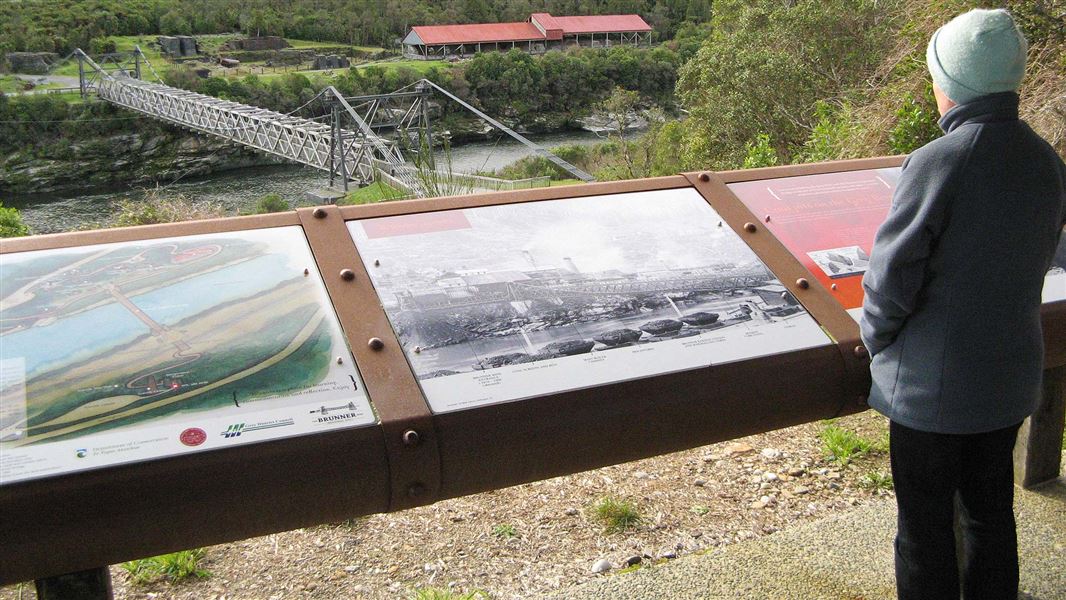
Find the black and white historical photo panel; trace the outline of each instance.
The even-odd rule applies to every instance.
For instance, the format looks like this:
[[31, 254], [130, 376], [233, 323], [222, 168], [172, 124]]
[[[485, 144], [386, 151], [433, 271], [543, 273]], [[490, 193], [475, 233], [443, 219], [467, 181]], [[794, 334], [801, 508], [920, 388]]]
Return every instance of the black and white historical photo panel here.
[[439, 413], [827, 345], [832, 341], [797, 301], [694, 189], [677, 189], [526, 203], [351, 221], [348, 226], [407, 357], [433, 411]]

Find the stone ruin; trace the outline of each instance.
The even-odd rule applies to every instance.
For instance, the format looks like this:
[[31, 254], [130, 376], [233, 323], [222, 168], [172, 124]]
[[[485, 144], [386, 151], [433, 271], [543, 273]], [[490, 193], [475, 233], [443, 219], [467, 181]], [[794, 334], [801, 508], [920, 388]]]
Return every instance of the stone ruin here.
[[51, 52], [12, 52], [6, 54], [6, 59], [10, 66], [11, 71], [15, 73], [30, 74], [46, 74], [50, 68], [58, 59], [58, 54]]
[[228, 50], [239, 51], [279, 50], [290, 47], [289, 43], [283, 38], [276, 36], [261, 36], [230, 40], [223, 45], [223, 49]]
[[312, 70], [318, 70], [342, 68], [347, 68], [350, 66], [350, 62], [348, 58], [332, 54], [330, 55], [314, 55]]
[[164, 55], [171, 57], [189, 57], [198, 55], [198, 46], [195, 38], [188, 36], [158, 36], [157, 41]]

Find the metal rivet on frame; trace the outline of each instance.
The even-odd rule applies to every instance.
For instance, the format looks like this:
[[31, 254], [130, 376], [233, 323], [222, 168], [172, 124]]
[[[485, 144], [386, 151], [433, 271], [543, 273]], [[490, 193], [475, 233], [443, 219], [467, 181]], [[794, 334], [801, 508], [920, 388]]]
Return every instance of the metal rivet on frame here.
[[698, 177], [700, 181], [705, 183], [710, 181], [710, 177], [709, 174], [705, 173], [701, 173]]
[[414, 447], [419, 445], [421, 441], [421, 435], [415, 430], [412, 429], [404, 431], [402, 435], [402, 440], [404, 445], [408, 447]]
[[386, 344], [380, 338], [374, 337], [368, 341], [368, 345], [370, 349], [377, 351], [382, 350]]
[[771, 221], [771, 217], [770, 215], [766, 215], [764, 218], [764, 221], [768, 223]]
[[809, 283], [805, 278], [801, 278], [797, 279], [796, 284], [800, 289], [808, 289], [810, 284]]
[[312, 214], [315, 218], [322, 219], [327, 217], [328, 213], [324, 208], [319, 207], [314, 209]]
[[838, 285], [834, 283], [834, 284], [831, 285], [831, 289], [834, 291], [836, 291], [838, 289]]
[[380, 260], [376, 259], [375, 258], [374, 265], [375, 267], [380, 266]]
[[344, 269], [340, 271], [340, 277], [345, 281], [353, 281], [356, 276], [354, 271], [350, 269]]
[[748, 222], [749, 223], [745, 223], [744, 228], [748, 233], [754, 233], [757, 231], [757, 227], [754, 223]]
[[308, 276], [310, 272], [308, 268], [305, 268], [303, 271], [304, 276]]

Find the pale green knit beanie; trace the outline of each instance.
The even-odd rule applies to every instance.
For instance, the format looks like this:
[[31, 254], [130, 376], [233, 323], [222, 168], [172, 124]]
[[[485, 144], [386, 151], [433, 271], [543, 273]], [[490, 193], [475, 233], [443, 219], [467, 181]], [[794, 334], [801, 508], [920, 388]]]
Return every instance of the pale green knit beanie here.
[[927, 49], [927, 64], [934, 82], [950, 99], [959, 104], [967, 103], [980, 96], [1000, 92], [1017, 91], [1024, 76], [1028, 43], [1008, 12], [1002, 9], [974, 9], [953, 19], [934, 33]]

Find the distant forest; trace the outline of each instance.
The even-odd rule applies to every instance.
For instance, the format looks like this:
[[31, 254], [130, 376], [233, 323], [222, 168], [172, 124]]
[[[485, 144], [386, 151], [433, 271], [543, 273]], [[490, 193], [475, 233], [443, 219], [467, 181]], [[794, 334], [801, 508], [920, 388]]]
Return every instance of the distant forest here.
[[229, 0], [27, 0], [0, 3], [0, 54], [13, 51], [52, 51], [65, 54], [77, 47], [91, 47], [91, 39], [113, 35], [243, 33], [250, 35], [278, 35], [293, 38], [392, 48], [412, 25], [455, 23], [524, 21], [533, 12], [546, 11], [558, 15], [614, 14], [640, 14], [653, 26], [659, 40], [670, 39], [682, 24], [707, 22], [711, 16], [712, 0], [248, 0], [240, 2]]

